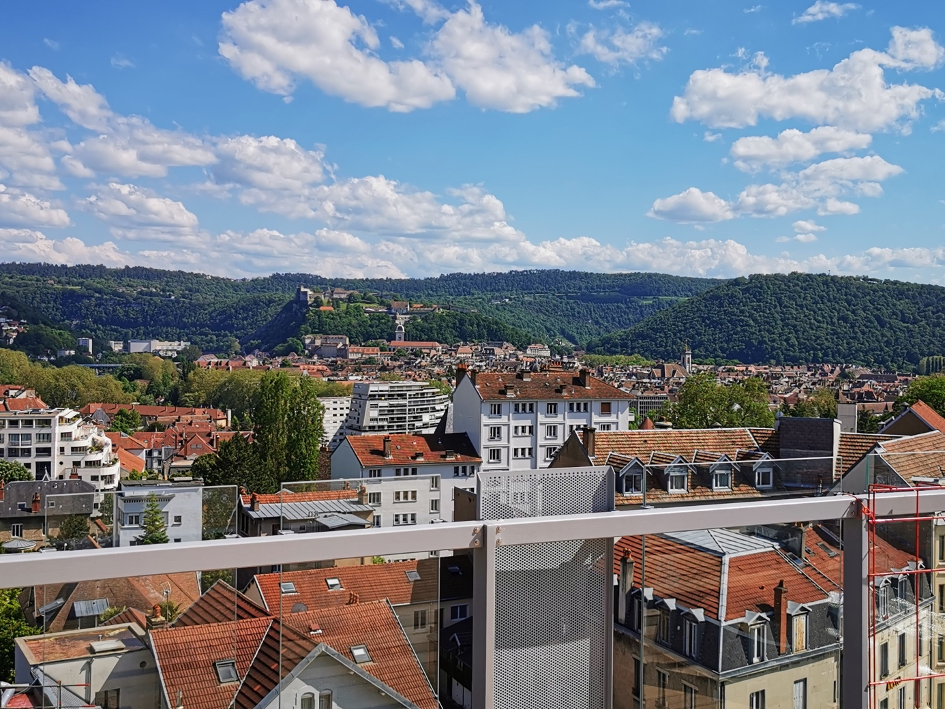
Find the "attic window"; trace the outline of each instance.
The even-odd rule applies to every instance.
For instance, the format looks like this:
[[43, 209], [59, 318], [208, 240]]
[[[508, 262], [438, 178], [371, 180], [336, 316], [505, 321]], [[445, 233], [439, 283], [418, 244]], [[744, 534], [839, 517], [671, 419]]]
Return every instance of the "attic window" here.
[[343, 589], [342, 584], [338, 578], [327, 578], [326, 583], [329, 590], [334, 591]]
[[282, 594], [293, 594], [297, 593], [297, 591], [294, 582], [281, 582], [280, 585], [280, 590]]
[[350, 651], [356, 663], [360, 664], [372, 662], [372, 659], [365, 645], [360, 645], [356, 646], [351, 646]]
[[419, 581], [421, 578], [417, 570], [409, 570], [405, 572], [408, 581], [413, 582]]
[[769, 489], [773, 487], [773, 482], [772, 469], [768, 468], [759, 468], [756, 472], [756, 488], [761, 489]]
[[669, 492], [687, 492], [687, 475], [683, 470], [682, 472], [677, 470], [669, 473], [668, 479], [669, 483], [668, 488]]
[[218, 680], [221, 684], [239, 682], [239, 677], [237, 672], [235, 660], [224, 660], [215, 662], [215, 668]]

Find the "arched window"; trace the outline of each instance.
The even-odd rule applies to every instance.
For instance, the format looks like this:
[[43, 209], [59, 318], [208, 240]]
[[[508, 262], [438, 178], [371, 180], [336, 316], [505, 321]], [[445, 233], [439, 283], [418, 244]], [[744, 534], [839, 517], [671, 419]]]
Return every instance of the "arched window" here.
[[302, 694], [300, 703], [300, 707], [304, 709], [315, 709], [315, 697], [314, 693], [309, 692]]

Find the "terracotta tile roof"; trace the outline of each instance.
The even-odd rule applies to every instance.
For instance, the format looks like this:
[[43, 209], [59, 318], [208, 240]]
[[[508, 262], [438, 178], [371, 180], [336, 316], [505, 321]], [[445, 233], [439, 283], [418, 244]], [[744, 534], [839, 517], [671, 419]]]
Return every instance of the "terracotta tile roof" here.
[[[491, 373], [477, 372], [475, 376], [475, 386], [481, 398], [485, 401], [557, 400], [629, 400], [633, 396], [603, 381], [593, 377], [588, 377], [589, 387], [585, 387], [580, 376], [562, 372], [531, 373], [528, 380], [522, 379], [522, 373]], [[515, 396], [509, 397], [507, 392], [512, 392]]]
[[932, 428], [940, 431], [945, 432], [945, 419], [940, 415], [931, 407], [923, 401], [919, 400], [909, 407], [922, 421]]
[[828, 596], [828, 591], [820, 587], [806, 574], [789, 561], [777, 549], [748, 555], [731, 557], [729, 561], [726, 620], [740, 619], [747, 611], [768, 612], [773, 608], [774, 589], [782, 579], [787, 590], [786, 596], [788, 600], [803, 604], [825, 600]]
[[0, 411], [20, 411], [37, 409], [42, 410], [49, 409], [43, 400], [38, 397], [18, 397], [16, 398], [0, 398]]
[[[311, 609], [348, 605], [353, 592], [362, 602], [388, 599], [395, 605], [438, 601], [439, 597], [437, 573], [439, 563], [435, 557], [423, 560], [369, 565], [337, 567], [256, 575], [254, 579], [267, 609], [272, 613], [287, 613], [293, 605], [300, 603]], [[283, 595], [279, 589], [282, 582], [290, 582], [295, 585], [296, 593]], [[340, 590], [328, 590], [327, 578], [338, 578], [342, 586]], [[412, 582], [407, 576], [407, 571], [417, 571], [421, 578]]]
[[222, 580], [218, 580], [197, 600], [182, 614], [172, 623], [175, 628], [179, 627], [222, 622], [251, 618], [260, 618], [269, 616], [268, 612], [231, 586]]
[[[345, 439], [351, 446], [360, 463], [365, 467], [374, 467], [404, 465], [415, 466], [426, 464], [459, 464], [478, 463], [482, 461], [466, 433], [448, 434], [399, 434], [352, 436]], [[388, 436], [391, 440], [391, 458], [385, 458], [383, 454], [384, 439]], [[449, 449], [454, 452], [454, 459], [446, 459], [446, 453]], [[414, 457], [422, 453], [422, 461]]]
[[239, 708], [257, 708], [259, 704], [305, 657], [317, 644], [305, 635], [276, 618], [272, 618], [272, 622], [261, 640], [252, 662], [243, 679], [233, 705]]
[[121, 432], [105, 432], [105, 436], [111, 441], [114, 449], [143, 449], [150, 448], [144, 441], [133, 436], [129, 436]]
[[909, 483], [916, 477], [945, 478], [945, 433], [934, 430], [928, 433], [881, 442], [883, 460]]
[[838, 446], [838, 458], [836, 476], [842, 476], [852, 469], [863, 457], [879, 443], [893, 440], [897, 437], [874, 434], [865, 434], [841, 433]]
[[142, 630], [147, 629], [147, 617], [144, 612], [133, 608], [127, 608], [127, 609], [105, 621], [102, 625], [106, 626], [133, 623], [137, 624]]
[[322, 633], [309, 637], [317, 643], [324, 643], [354, 662], [350, 647], [362, 644], [367, 646], [372, 662], [360, 665], [363, 669], [422, 708], [436, 708], [438, 705], [430, 685], [398, 620], [390, 605], [385, 600], [289, 615], [283, 618], [284, 624], [308, 634], [313, 623], [320, 628]]
[[194, 407], [182, 407], [150, 405], [103, 403], [89, 403], [80, 410], [81, 414], [88, 416], [99, 410], [110, 416], [114, 415], [119, 409], [133, 409], [144, 417], [152, 418], [157, 417], [200, 417], [214, 420], [225, 419], [225, 413], [218, 409]]
[[[156, 629], [151, 632], [151, 641], [168, 701], [174, 707], [203, 708], [229, 708], [241, 686], [238, 682], [223, 684], [219, 683], [214, 663], [218, 661], [234, 660], [239, 678], [245, 678], [261, 644], [274, 620], [267, 617], [201, 625]], [[178, 703], [178, 691], [182, 695]]]
[[[299, 492], [294, 492], [286, 490], [273, 494], [256, 494], [260, 504], [272, 504], [319, 501], [357, 499], [359, 491], [355, 488], [344, 490], [330, 490]], [[252, 495], [245, 494], [241, 496], [242, 505], [249, 505]]]
[[773, 458], [778, 458], [780, 450], [779, 432], [773, 429], [763, 428], [749, 428], [748, 431], [757, 443], [757, 447], [770, 454]]
[[120, 468], [124, 471], [144, 471], [146, 465], [144, 460], [136, 455], [124, 449], [115, 449], [114, 452], [120, 463]]
[[[724, 453], [733, 459], [738, 449], [757, 449], [758, 445], [750, 429], [744, 428], [718, 429], [686, 430], [680, 429], [597, 432], [595, 438], [595, 449], [597, 456], [605, 456], [609, 451], [626, 456], [636, 457], [648, 462], [653, 451], [669, 454], [683, 456], [687, 461], [691, 461], [696, 452], [701, 450]], [[583, 442], [584, 431], [578, 430]]]

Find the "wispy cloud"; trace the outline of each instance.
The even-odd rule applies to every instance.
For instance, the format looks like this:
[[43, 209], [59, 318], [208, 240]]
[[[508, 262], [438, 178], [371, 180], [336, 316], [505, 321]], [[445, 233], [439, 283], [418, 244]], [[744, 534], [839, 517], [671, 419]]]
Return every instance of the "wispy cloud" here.
[[112, 55], [110, 62], [113, 67], [118, 69], [135, 68], [135, 64], [122, 55], [118, 54], [113, 56]]
[[763, 9], [764, 5], [758, 4], [760, 5], [755, 5], [744, 9], [743, 12], [747, 14], [754, 13], [758, 12]]
[[826, 2], [822, 0], [818, 0], [814, 4], [805, 10], [803, 14], [793, 20], [791, 24], [799, 24], [819, 21], [833, 17], [839, 18], [844, 16], [849, 11], [859, 9], [859, 5], [855, 3], [849, 3]]
[[626, 6], [628, 3], [623, 0], [588, 0], [590, 8], [599, 10], [610, 9], [618, 7]]
[[60, 47], [60, 43], [54, 40], [48, 38], [44, 38], [43, 43], [48, 47], [54, 50], [58, 51]]

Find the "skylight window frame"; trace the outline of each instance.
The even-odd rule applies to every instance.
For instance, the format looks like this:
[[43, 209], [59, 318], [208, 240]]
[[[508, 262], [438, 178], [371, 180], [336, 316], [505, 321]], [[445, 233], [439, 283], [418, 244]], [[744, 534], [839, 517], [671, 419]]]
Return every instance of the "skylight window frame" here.
[[334, 577], [330, 577], [325, 579], [326, 584], [329, 591], [339, 591], [344, 589], [343, 585], [340, 578]]
[[296, 586], [294, 582], [288, 581], [290, 582], [280, 582], [280, 594], [285, 595], [298, 594]]
[[[239, 674], [236, 665], [235, 659], [224, 659], [213, 662], [218, 681], [221, 685], [240, 682]], [[232, 670], [232, 677], [228, 674]]]
[[374, 662], [366, 645], [361, 644], [359, 645], [350, 646], [349, 649], [355, 662], [359, 665]]

